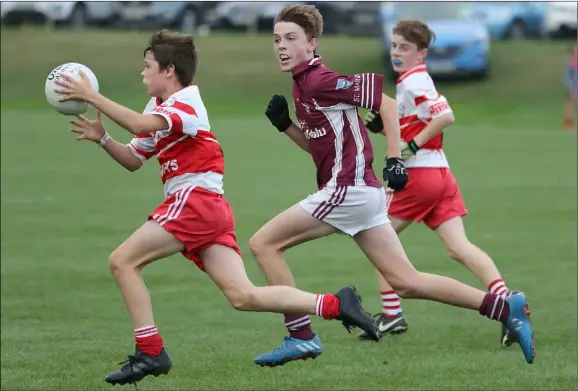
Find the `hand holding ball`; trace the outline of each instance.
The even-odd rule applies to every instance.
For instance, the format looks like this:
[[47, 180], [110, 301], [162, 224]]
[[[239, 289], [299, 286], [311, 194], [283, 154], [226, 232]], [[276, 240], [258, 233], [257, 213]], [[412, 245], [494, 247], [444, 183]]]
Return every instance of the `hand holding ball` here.
[[98, 92], [99, 88], [98, 81], [95, 75], [89, 68], [82, 64], [76, 63], [66, 63], [55, 68], [48, 76], [45, 85], [45, 93], [48, 103], [58, 112], [65, 115], [78, 115], [86, 112], [90, 106], [87, 102], [91, 94]]

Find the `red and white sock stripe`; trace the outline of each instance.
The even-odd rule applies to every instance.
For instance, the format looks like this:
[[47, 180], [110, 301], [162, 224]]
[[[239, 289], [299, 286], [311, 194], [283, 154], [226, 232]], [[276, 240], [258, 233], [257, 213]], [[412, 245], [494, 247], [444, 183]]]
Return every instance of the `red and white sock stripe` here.
[[323, 309], [323, 305], [324, 295], [322, 294], [318, 294], [316, 298], [316, 311], [315, 309], [316, 315], [317, 315], [321, 317], [323, 316], [322, 309]]
[[401, 305], [399, 297], [393, 289], [389, 291], [381, 291], [381, 296], [383, 307], [383, 314], [389, 317], [393, 317], [402, 312]]
[[154, 326], [147, 326], [140, 328], [134, 330], [135, 336], [135, 338], [145, 338], [153, 336], [158, 334], [158, 332], [157, 327], [153, 325]]
[[494, 294], [495, 294], [503, 298], [505, 298], [509, 291], [503, 279], [497, 279], [495, 280], [489, 284], [488, 288], [488, 292]]

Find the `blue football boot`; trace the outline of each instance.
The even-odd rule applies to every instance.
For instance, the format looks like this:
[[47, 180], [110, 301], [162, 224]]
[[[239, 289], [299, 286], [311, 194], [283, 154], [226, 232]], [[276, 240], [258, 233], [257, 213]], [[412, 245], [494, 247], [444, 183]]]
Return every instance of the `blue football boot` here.
[[529, 317], [531, 313], [527, 300], [524, 294], [521, 292], [516, 294], [510, 294], [506, 299], [510, 310], [508, 319], [506, 323], [506, 327], [508, 330], [508, 337], [519, 344], [522, 350], [526, 360], [529, 364], [533, 363], [536, 353], [535, 339], [533, 329]]
[[262, 367], [266, 366], [270, 367], [281, 366], [290, 361], [301, 360], [314, 359], [323, 353], [322, 345], [317, 335], [315, 335], [311, 340], [304, 340], [286, 336], [281, 344], [271, 352], [258, 356], [255, 360], [255, 364], [261, 365]]

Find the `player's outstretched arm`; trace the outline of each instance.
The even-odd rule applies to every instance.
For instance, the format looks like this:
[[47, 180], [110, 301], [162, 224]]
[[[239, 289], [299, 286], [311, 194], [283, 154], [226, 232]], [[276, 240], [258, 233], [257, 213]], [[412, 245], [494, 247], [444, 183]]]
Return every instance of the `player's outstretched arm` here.
[[87, 102], [102, 112], [116, 123], [134, 135], [148, 134], [159, 130], [168, 129], [169, 125], [167, 121], [164, 117], [157, 115], [147, 115], [141, 114], [133, 110], [119, 104], [107, 98], [99, 93], [95, 93]]
[[61, 75], [62, 79], [55, 82], [61, 87], [54, 92], [64, 95], [59, 101], [65, 101], [74, 99], [84, 101], [90, 104], [100, 111], [119, 125], [134, 135], [146, 134], [152, 132], [169, 128], [169, 124], [163, 116], [155, 115], [143, 115], [119, 104], [105, 97], [101, 94], [93, 89], [86, 75], [81, 70], [80, 75], [80, 79], [75, 79], [65, 74]]
[[129, 146], [121, 143], [111, 138], [102, 145], [103, 149], [117, 162], [122, 166], [128, 170], [132, 172], [137, 170], [141, 167], [143, 163], [139, 158], [134, 155]]
[[79, 119], [71, 120], [70, 123], [75, 126], [70, 132], [77, 134], [76, 140], [80, 141], [84, 140], [91, 141], [100, 145], [112, 158], [129, 171], [137, 171], [142, 165], [142, 161], [131, 151], [130, 147], [115, 140], [107, 133], [103, 125], [101, 112], [97, 110], [97, 116], [95, 120], [90, 120], [81, 115], [76, 116]]
[[379, 111], [380, 116], [383, 123], [383, 132], [387, 140], [387, 158], [401, 158], [401, 140], [399, 120], [396, 101], [384, 94], [382, 94], [382, 99]]

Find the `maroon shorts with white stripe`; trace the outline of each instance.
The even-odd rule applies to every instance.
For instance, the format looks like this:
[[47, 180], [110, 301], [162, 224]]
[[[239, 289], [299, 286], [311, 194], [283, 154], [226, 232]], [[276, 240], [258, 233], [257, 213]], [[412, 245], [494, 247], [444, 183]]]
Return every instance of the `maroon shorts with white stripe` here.
[[362, 231], [389, 223], [387, 211], [389, 192], [387, 196], [383, 187], [359, 186], [338, 186], [336, 187], [326, 187], [311, 195], [298, 204], [314, 217], [329, 224], [348, 235], [353, 236]]
[[178, 191], [169, 197], [149, 215], [148, 220], [154, 220], [184, 244], [185, 250], [181, 252], [186, 258], [194, 262], [201, 270], [205, 271], [204, 264], [198, 253], [203, 250], [217, 244], [223, 245], [232, 248], [241, 256], [241, 252], [237, 244], [234, 228], [234, 214], [225, 196], [197, 187], [192, 186]]

